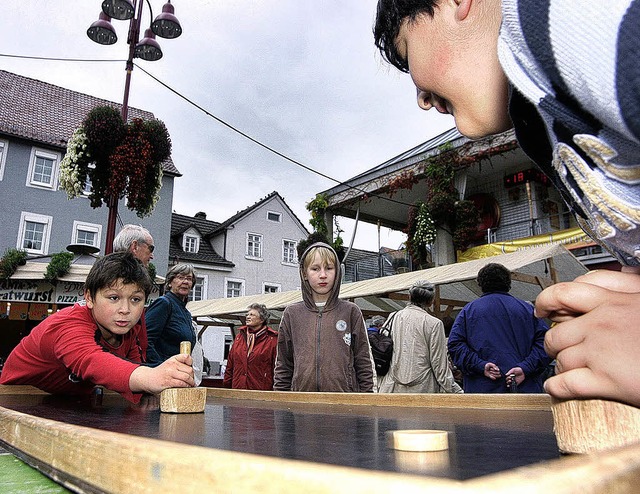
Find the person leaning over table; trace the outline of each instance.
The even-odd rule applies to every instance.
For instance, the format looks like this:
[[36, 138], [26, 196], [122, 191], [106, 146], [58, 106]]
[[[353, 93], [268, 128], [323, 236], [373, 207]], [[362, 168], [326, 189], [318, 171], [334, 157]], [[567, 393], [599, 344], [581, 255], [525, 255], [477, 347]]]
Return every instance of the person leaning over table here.
[[166, 293], [152, 302], [146, 311], [146, 321], [149, 343], [148, 358], [150, 365], [156, 365], [164, 361], [171, 356], [180, 352], [180, 342], [185, 341], [190, 341], [192, 350], [196, 346], [196, 335], [193, 327], [192, 316], [186, 306], [190, 292], [196, 279], [196, 272], [191, 264], [176, 264], [167, 273], [165, 283]]
[[417, 89], [419, 107], [453, 115], [458, 131], [473, 140], [513, 128], [521, 148], [550, 178], [583, 229], [622, 263], [622, 272], [599, 270], [576, 278], [573, 282], [553, 284], [537, 296], [535, 314], [558, 323], [545, 334], [546, 353], [556, 358], [556, 375], [544, 381], [544, 390], [557, 398], [606, 398], [640, 406], [640, 369], [636, 363], [640, 350], [640, 136], [640, 83], [638, 57], [640, 50], [640, 0], [549, 0], [542, 2], [524, 0], [379, 0], [373, 38], [384, 58], [401, 71], [409, 73]]
[[223, 379], [223, 386], [227, 388], [261, 390], [272, 390], [275, 361], [276, 359], [278, 333], [267, 325], [270, 315], [265, 305], [254, 303], [249, 306], [246, 318], [246, 324], [238, 329], [238, 333], [230, 349]]
[[88, 397], [97, 385], [119, 393], [128, 400], [138, 404], [144, 393], [157, 394], [169, 387], [191, 387], [195, 385], [190, 356], [175, 354], [156, 367], [145, 366], [146, 352], [144, 330], [139, 321], [152, 284], [146, 269], [130, 252], [118, 252], [97, 259], [88, 274], [84, 286], [84, 301], [59, 311], [39, 323], [13, 350], [6, 361], [0, 380], [0, 384], [32, 385], [52, 394]]

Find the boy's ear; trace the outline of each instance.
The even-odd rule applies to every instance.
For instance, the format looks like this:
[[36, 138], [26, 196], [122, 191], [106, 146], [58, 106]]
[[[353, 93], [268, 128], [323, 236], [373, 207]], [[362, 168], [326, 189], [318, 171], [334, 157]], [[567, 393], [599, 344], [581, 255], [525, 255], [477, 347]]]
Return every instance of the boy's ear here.
[[89, 291], [85, 289], [84, 294], [84, 298], [86, 302], [86, 305], [89, 309], [93, 309], [94, 305], [94, 301]]
[[468, 15], [472, 5], [475, 0], [454, 0], [457, 5], [456, 10], [455, 16], [457, 21], [462, 21], [466, 19]]

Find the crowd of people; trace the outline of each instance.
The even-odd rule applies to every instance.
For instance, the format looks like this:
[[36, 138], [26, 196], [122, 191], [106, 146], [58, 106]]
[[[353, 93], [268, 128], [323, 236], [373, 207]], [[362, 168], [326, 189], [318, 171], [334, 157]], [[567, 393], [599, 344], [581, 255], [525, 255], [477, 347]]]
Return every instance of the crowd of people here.
[[[488, 263], [477, 276], [483, 296], [465, 306], [456, 318], [447, 341], [443, 322], [429, 312], [435, 296], [435, 285], [423, 279], [410, 286], [407, 306], [389, 316], [389, 321], [377, 314], [367, 327], [359, 306], [339, 298], [342, 268], [334, 249], [326, 243], [314, 243], [301, 254], [299, 265], [302, 300], [285, 308], [277, 331], [269, 326], [270, 314], [266, 306], [252, 303], [230, 349], [223, 378], [224, 387], [238, 389], [289, 391], [407, 393], [507, 392], [516, 384], [521, 392], [542, 392], [541, 377], [549, 361], [543, 346], [547, 326], [533, 314], [533, 306], [510, 295], [510, 272], [502, 265]], [[195, 324], [186, 304], [196, 278], [195, 268], [188, 264], [177, 264], [166, 273], [165, 292], [144, 309], [153, 284], [145, 264], [153, 251], [153, 240], [147, 230], [127, 228], [118, 251], [98, 259], [87, 276], [83, 302], [55, 313], [37, 326], [9, 355], [0, 378], [1, 384], [30, 384], [53, 394], [88, 395], [98, 386], [118, 392], [136, 404], [144, 394], [156, 394], [166, 388], [197, 386], [202, 380], [203, 354]], [[393, 354], [384, 375], [377, 376], [369, 337], [381, 331], [386, 327], [393, 342]], [[191, 342], [192, 355], [180, 354], [181, 341]], [[453, 370], [463, 373], [462, 386], [456, 381]]]

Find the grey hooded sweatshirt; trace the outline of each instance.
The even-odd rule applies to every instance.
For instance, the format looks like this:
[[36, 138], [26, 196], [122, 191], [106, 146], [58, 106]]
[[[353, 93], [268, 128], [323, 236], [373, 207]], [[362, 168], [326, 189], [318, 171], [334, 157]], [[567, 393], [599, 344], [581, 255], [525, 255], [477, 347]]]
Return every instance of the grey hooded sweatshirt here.
[[335, 252], [328, 244], [316, 243], [307, 248], [300, 259], [300, 273], [303, 301], [287, 306], [283, 314], [278, 333], [278, 346], [274, 377], [274, 391], [369, 392], [374, 391], [373, 376], [373, 366], [367, 334], [362, 313], [355, 304], [338, 298], [341, 280], [341, 266], [337, 264], [335, 281], [326, 303], [322, 308], [315, 305], [309, 283], [304, 277], [304, 260], [311, 248], [321, 246]]

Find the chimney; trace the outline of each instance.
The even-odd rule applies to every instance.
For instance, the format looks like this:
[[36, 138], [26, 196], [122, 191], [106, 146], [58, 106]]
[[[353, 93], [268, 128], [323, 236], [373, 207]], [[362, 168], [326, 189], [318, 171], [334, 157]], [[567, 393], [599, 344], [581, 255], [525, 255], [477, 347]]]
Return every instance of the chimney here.
[[206, 219], [206, 213], [201, 211], [202, 212], [198, 212], [195, 214], [195, 218], [204, 219]]

